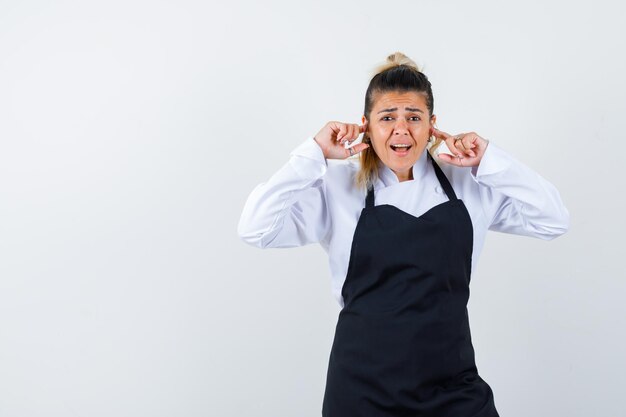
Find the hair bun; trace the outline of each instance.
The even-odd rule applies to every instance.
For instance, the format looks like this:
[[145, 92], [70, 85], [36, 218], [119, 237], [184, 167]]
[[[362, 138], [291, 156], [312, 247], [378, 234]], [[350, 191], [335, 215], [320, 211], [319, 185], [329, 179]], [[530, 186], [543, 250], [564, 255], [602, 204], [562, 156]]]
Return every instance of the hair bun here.
[[382, 64], [375, 68], [374, 74], [383, 72], [394, 67], [402, 65], [410, 67], [414, 69], [419, 72], [421, 71], [417, 64], [411, 59], [402, 52], [397, 51], [387, 56], [385, 63]]
[[411, 66], [417, 69], [418, 69], [417, 64], [402, 52], [395, 52], [387, 57], [387, 61], [395, 65], [404, 65]]

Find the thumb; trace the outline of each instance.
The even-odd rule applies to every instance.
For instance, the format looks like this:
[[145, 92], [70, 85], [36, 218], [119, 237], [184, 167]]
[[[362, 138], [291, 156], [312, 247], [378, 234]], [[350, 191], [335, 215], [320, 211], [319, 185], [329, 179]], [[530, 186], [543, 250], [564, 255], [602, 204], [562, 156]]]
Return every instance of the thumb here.
[[437, 157], [441, 160], [453, 165], [457, 165], [458, 167], [457, 159], [451, 155], [443, 152], [437, 154]]
[[354, 153], [355, 155], [368, 148], [369, 148], [369, 144], [361, 143], [358, 144], [353, 146]]

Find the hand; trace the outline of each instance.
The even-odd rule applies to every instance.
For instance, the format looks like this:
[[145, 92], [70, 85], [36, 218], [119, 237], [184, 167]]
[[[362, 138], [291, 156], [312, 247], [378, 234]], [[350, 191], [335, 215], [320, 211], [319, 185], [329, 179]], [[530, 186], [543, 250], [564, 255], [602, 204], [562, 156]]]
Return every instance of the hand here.
[[489, 141], [481, 137], [474, 132], [460, 134], [453, 136], [447, 133], [433, 127], [432, 132], [435, 137], [443, 139], [449, 149], [455, 156], [445, 153], [439, 153], [438, 158], [446, 162], [456, 166], [469, 167], [478, 166], [488, 145]]
[[365, 132], [367, 125], [367, 121], [362, 125], [345, 123], [334, 121], [329, 121], [314, 137], [314, 139], [322, 149], [326, 159], [343, 159], [357, 154], [363, 150], [368, 148], [369, 144], [361, 143], [357, 144], [352, 147], [352, 155], [349, 149], [345, 148], [345, 142], [350, 143], [357, 138], [361, 133]]

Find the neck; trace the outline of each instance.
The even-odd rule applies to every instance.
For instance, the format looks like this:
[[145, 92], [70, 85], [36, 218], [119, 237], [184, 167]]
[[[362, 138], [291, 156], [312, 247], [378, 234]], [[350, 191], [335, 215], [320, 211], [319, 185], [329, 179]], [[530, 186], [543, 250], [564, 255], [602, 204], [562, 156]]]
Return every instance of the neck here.
[[413, 172], [412, 167], [407, 170], [403, 171], [394, 171], [394, 172], [398, 178], [399, 182], [401, 182], [409, 180], [413, 180]]

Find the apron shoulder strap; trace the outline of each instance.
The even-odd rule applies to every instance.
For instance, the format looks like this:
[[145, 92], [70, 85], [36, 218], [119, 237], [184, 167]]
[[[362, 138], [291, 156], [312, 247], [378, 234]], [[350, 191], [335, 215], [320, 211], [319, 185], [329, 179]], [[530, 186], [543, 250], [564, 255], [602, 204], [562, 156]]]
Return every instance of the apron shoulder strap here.
[[449, 200], [456, 200], [458, 199], [453, 188], [452, 187], [449, 181], [439, 166], [435, 161], [430, 152], [427, 152], [429, 158], [432, 162], [434, 169], [438, 179], [446, 194]]
[[366, 200], [366, 208], [370, 208], [374, 207], [375, 201], [374, 194], [374, 190], [373, 185], [370, 185], [368, 188]]

